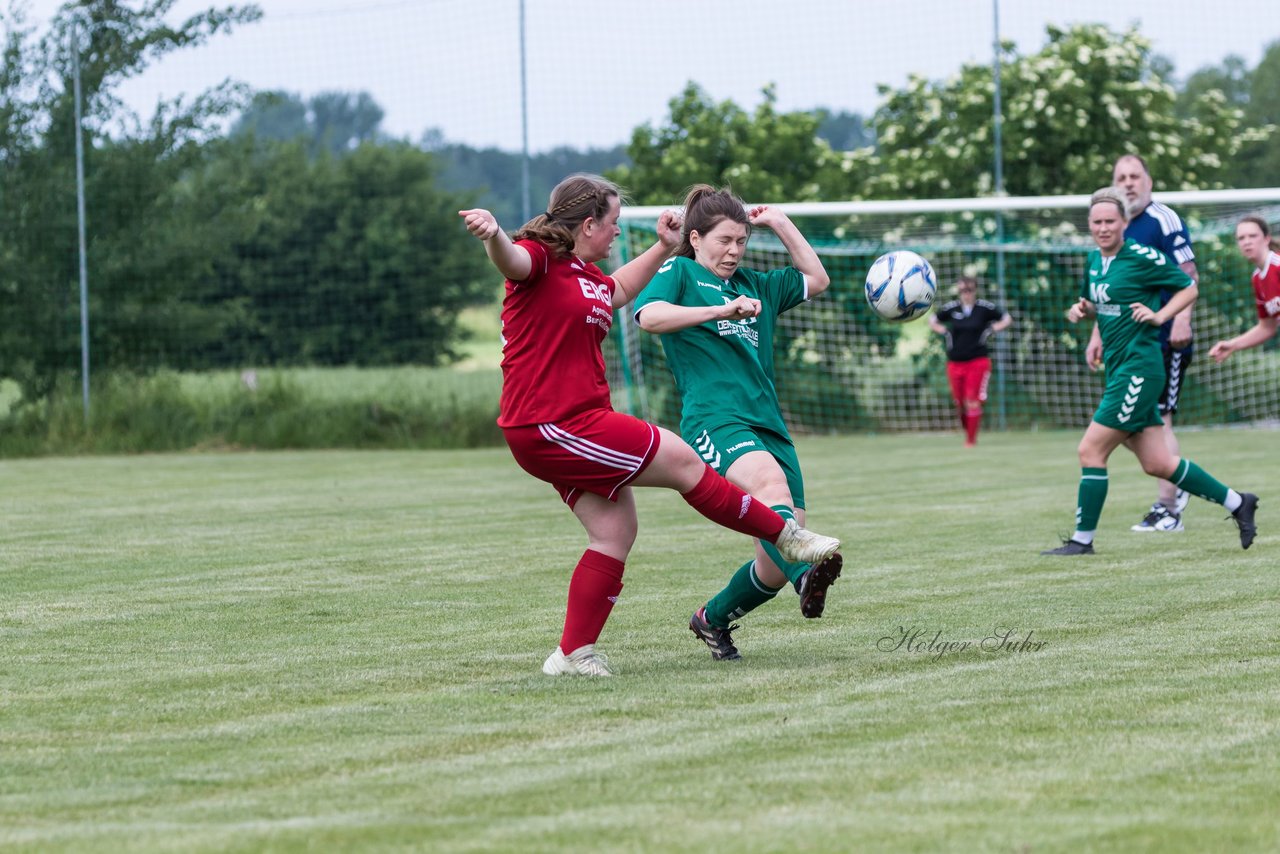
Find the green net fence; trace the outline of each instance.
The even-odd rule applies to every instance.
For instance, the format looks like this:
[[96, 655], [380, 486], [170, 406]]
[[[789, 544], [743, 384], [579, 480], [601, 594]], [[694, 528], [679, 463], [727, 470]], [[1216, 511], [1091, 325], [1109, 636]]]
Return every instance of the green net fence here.
[[[796, 433], [945, 430], [957, 424], [946, 375], [943, 343], [923, 319], [904, 324], [886, 323], [871, 312], [864, 299], [864, 276], [875, 257], [890, 249], [909, 248], [929, 258], [939, 277], [939, 304], [953, 294], [955, 279], [966, 274], [979, 278], [979, 295], [1010, 312], [1015, 325], [991, 339], [993, 370], [985, 423], [996, 429], [1077, 428], [1087, 424], [1102, 390], [1103, 374], [1089, 371], [1082, 356], [1093, 325], [1068, 323], [1064, 313], [1078, 293], [1090, 242], [1082, 202], [1074, 197], [1021, 211], [932, 211], [850, 214], [847, 206], [788, 205], [789, 214], [820, 254], [833, 283], [824, 295], [781, 316], [776, 344], [777, 387], [788, 423]], [[1280, 354], [1273, 341], [1260, 349], [1238, 352], [1224, 364], [1214, 364], [1206, 354], [1215, 341], [1243, 332], [1257, 321], [1248, 263], [1235, 247], [1234, 228], [1243, 213], [1260, 213], [1273, 223], [1280, 221], [1280, 194], [1275, 197], [1206, 202], [1189, 193], [1192, 202], [1176, 206], [1191, 230], [1200, 277], [1200, 298], [1194, 311], [1195, 355], [1183, 387], [1178, 416], [1180, 425], [1280, 422]], [[610, 365], [617, 406], [672, 428], [679, 423], [680, 400], [657, 337], [640, 331], [627, 312], [611, 341]], [[746, 266], [763, 270], [788, 264], [788, 255], [769, 232], [760, 230], [751, 238]], [[624, 218], [622, 262], [652, 243], [654, 219], [643, 210]]]

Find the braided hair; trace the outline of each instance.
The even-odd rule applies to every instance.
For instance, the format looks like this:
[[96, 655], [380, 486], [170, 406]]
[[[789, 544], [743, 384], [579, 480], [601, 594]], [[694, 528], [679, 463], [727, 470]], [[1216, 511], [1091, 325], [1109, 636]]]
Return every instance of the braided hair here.
[[548, 210], [535, 216], [511, 236], [513, 240], [529, 239], [544, 244], [558, 257], [567, 257], [573, 254], [576, 241], [576, 232], [587, 218], [601, 220], [608, 214], [611, 198], [622, 198], [620, 187], [595, 174], [581, 173], [566, 177], [551, 191]]

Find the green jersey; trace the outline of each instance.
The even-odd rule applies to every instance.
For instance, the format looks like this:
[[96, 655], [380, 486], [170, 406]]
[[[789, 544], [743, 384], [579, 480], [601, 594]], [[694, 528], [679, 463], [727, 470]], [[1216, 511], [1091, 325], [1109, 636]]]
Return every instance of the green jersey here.
[[686, 437], [726, 423], [741, 423], [767, 429], [790, 439], [782, 417], [774, 380], [773, 340], [778, 315], [806, 301], [804, 275], [793, 266], [765, 272], [739, 268], [729, 280], [722, 280], [692, 259], [680, 255], [665, 262], [634, 304], [637, 316], [647, 304], [662, 302], [689, 307], [726, 305], [741, 295], [761, 301], [761, 315], [743, 320], [715, 320], [661, 336], [663, 350], [682, 398], [681, 433]]
[[1108, 376], [1117, 370], [1132, 374], [1164, 376], [1164, 367], [1158, 326], [1133, 321], [1131, 304], [1140, 303], [1157, 312], [1162, 307], [1161, 294], [1162, 290], [1182, 290], [1194, 281], [1159, 250], [1127, 240], [1114, 257], [1104, 259], [1097, 248], [1089, 254], [1087, 275], [1081, 296], [1095, 304], [1104, 357]]

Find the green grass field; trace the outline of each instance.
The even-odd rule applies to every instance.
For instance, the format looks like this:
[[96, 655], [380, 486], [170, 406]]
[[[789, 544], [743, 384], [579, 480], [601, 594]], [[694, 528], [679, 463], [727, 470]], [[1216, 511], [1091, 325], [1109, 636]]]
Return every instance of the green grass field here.
[[[620, 675], [608, 680], [542, 677], [538, 667], [558, 639], [567, 579], [585, 537], [550, 489], [520, 472], [505, 451], [243, 453], [35, 459], [0, 463], [0, 849], [19, 851], [679, 851], [1273, 851], [1280, 847], [1280, 511], [1274, 431], [1183, 432], [1183, 452], [1228, 482], [1261, 494], [1260, 538], [1246, 553], [1221, 508], [1196, 501], [1181, 535], [1131, 535], [1154, 485], [1119, 451], [1094, 558], [1039, 558], [1072, 524], [1077, 472], [1074, 433], [988, 435], [969, 453], [954, 436], [922, 435], [804, 439], [812, 527], [845, 538], [846, 569], [821, 620], [803, 621], [791, 592], [747, 617], [735, 636], [745, 660], [716, 664], [685, 627], [689, 615], [749, 554], [745, 538], [712, 527], [671, 492], [640, 490], [641, 535], [628, 565], [627, 586], [600, 643]], [[1019, 649], [982, 650], [982, 639], [1007, 632]], [[919, 633], [914, 650], [894, 646], [904, 633]], [[919, 649], [933, 638], [969, 649]]]

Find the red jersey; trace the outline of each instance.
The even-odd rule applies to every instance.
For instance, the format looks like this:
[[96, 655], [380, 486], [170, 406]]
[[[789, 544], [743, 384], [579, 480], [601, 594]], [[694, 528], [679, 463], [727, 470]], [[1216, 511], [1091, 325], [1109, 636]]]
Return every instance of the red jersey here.
[[596, 266], [573, 257], [559, 258], [541, 243], [526, 239], [516, 243], [528, 251], [532, 264], [530, 275], [519, 283], [507, 279], [501, 316], [503, 385], [498, 425], [503, 428], [555, 422], [591, 409], [612, 409], [601, 344], [612, 326], [614, 281]]
[[1280, 316], [1280, 254], [1270, 252], [1263, 267], [1254, 271], [1252, 277], [1257, 313], [1260, 320]]

